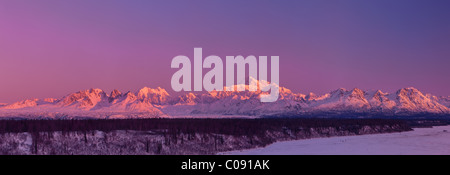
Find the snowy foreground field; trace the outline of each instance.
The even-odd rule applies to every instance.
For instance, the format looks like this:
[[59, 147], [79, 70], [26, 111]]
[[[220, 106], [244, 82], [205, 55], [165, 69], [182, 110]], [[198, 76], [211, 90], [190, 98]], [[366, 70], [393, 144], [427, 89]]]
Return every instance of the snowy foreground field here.
[[414, 131], [398, 133], [352, 136], [350, 136], [311, 139], [280, 142], [275, 143], [263, 148], [259, 148], [246, 150], [227, 152], [221, 154], [232, 155], [420, 155], [424, 154], [441, 155], [450, 155], [450, 126], [437, 126], [439, 127], [427, 128], [415, 128]]

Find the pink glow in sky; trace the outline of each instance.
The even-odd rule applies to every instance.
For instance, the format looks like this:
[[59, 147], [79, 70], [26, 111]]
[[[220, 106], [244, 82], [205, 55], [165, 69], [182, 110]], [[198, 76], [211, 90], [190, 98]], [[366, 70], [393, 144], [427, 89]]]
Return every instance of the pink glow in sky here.
[[29, 98], [61, 97], [69, 93], [84, 89], [100, 88], [106, 91], [117, 89], [123, 91], [136, 90], [145, 86], [166, 88], [171, 94], [170, 79], [175, 70], [170, 68], [171, 59], [178, 55], [186, 55], [192, 58], [194, 47], [202, 47], [204, 55], [217, 55], [223, 58], [230, 55], [280, 56], [280, 84], [296, 92], [306, 92], [325, 93], [341, 87], [347, 88], [378, 89], [390, 92], [405, 87], [413, 86], [425, 92], [440, 95], [450, 95], [450, 19], [450, 1], [396, 0], [321, 0], [299, 1], [264, 1], [260, 0], [236, 1], [124, 1], [107, 1], [9, 0], [0, 0], [0, 102], [12, 102]]

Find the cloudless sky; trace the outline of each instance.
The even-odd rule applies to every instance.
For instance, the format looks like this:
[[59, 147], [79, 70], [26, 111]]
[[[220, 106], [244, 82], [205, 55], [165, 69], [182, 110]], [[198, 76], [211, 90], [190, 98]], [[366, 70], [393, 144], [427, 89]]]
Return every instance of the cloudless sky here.
[[424, 92], [439, 95], [450, 95], [450, 0], [300, 0], [296, 1], [234, 0], [223, 1], [215, 0], [135, 0], [131, 1], [121, 0], [0, 0], [0, 102], [12, 102], [29, 98], [60, 97], [82, 89], [100, 88], [108, 92], [114, 89], [135, 91], [145, 86], [166, 88], [171, 94], [170, 78], [176, 70], [170, 68], [172, 57], [179, 55], [193, 56], [193, 47], [202, 47], [204, 57], [213, 54], [220, 56], [225, 62], [225, 56], [232, 55], [280, 56], [280, 84], [294, 91], [303, 93], [314, 92], [320, 94], [342, 87], [349, 89], [356, 87], [367, 90], [376, 89], [392, 92], [400, 88], [412, 86]]

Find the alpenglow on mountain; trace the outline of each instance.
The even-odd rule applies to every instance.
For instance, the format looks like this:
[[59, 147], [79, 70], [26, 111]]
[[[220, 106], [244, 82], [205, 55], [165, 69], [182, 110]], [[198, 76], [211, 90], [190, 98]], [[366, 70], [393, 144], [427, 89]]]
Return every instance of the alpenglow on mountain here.
[[25, 118], [34, 119], [49, 118], [53, 119], [76, 118], [100, 118], [104, 119], [121, 118], [188, 117], [265, 117], [345, 117], [388, 117], [392, 116], [399, 117], [418, 116], [450, 116], [450, 97], [439, 97], [423, 93], [412, 87], [400, 89], [393, 93], [386, 93], [379, 90], [375, 91], [365, 91], [356, 88], [351, 90], [341, 88], [323, 95], [293, 93], [292, 91], [280, 86], [280, 97], [276, 102], [268, 103], [260, 103], [259, 96], [265, 92], [257, 91], [253, 92], [247, 91], [215, 91], [204, 93], [188, 93], [178, 96], [171, 96], [166, 90], [159, 87], [154, 89], [146, 87], [134, 93], [130, 92], [123, 93], [117, 90], [107, 93], [100, 89], [94, 89], [84, 90], [69, 94], [59, 99], [30, 99], [10, 104], [0, 104], [0, 118], [8, 119], [13, 118]]

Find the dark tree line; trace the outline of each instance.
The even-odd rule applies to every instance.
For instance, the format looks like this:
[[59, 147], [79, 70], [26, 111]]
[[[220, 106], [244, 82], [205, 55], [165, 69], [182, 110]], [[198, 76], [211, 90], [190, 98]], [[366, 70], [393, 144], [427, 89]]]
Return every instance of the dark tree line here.
[[289, 130], [295, 132], [303, 130], [309, 130], [309, 128], [334, 127], [339, 130], [347, 130], [352, 132], [356, 132], [364, 126], [396, 126], [402, 130], [410, 130], [409, 126], [404, 120], [382, 119], [316, 119], [294, 118], [265, 118], [261, 119], [128, 119], [106, 120], [102, 119], [96, 120], [0, 120], [0, 134], [7, 133], [30, 132], [30, 133], [59, 131], [66, 132], [83, 132], [97, 130], [106, 132], [116, 130], [156, 131], [165, 134], [176, 135], [181, 133], [188, 134], [200, 133], [213, 134], [222, 134], [238, 136], [249, 135], [263, 135], [268, 131], [280, 131]]

